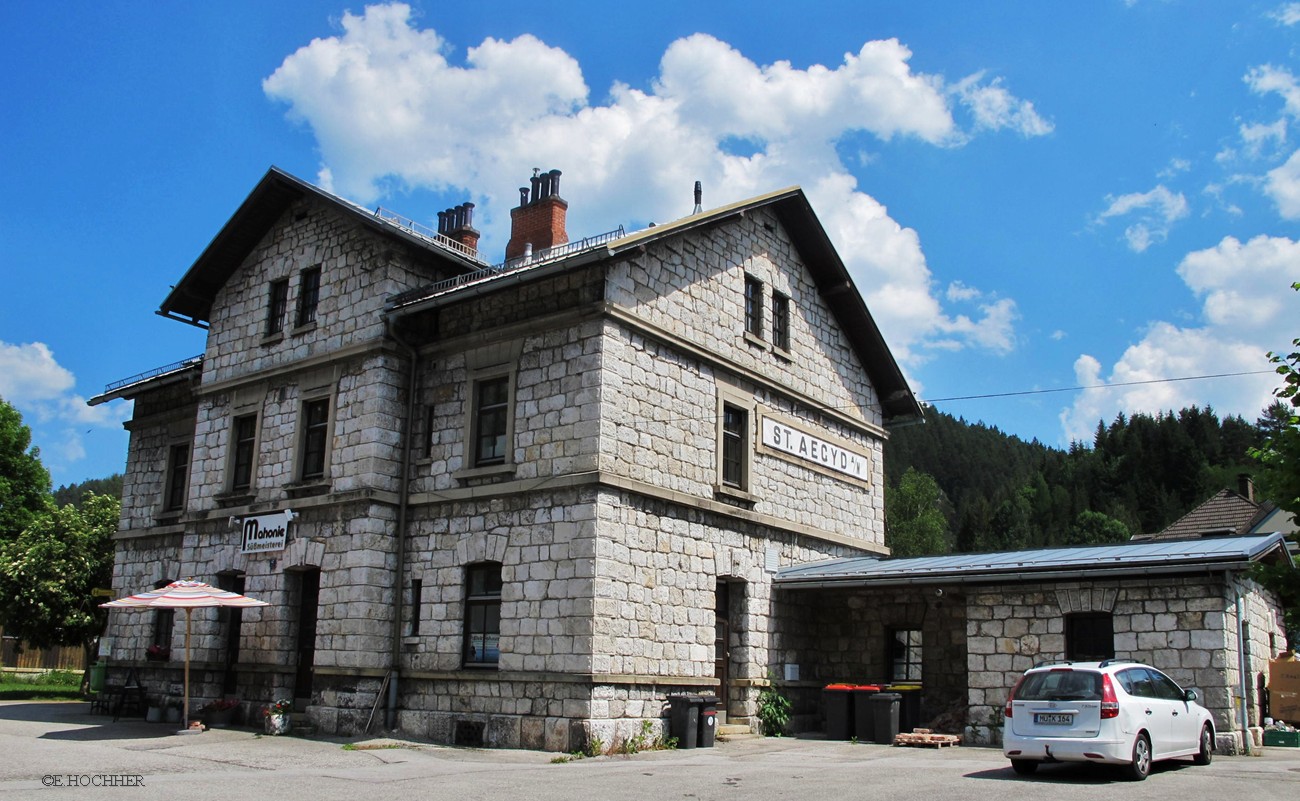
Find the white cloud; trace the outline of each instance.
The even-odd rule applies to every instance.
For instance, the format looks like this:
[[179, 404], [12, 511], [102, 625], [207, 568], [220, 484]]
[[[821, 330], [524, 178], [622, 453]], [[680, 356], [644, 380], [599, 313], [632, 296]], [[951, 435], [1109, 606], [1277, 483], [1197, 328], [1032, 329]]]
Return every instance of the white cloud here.
[[1263, 65], [1252, 68], [1244, 78], [1251, 90], [1257, 94], [1276, 93], [1283, 98], [1285, 105], [1285, 112], [1292, 117], [1300, 117], [1300, 86], [1295, 77], [1287, 68], [1270, 65]]
[[1189, 160], [1175, 157], [1171, 159], [1168, 165], [1157, 173], [1157, 176], [1163, 179], [1170, 179], [1182, 173], [1190, 171], [1192, 165]]
[[[435, 31], [415, 28], [407, 5], [368, 6], [363, 15], [344, 14], [338, 36], [315, 40], [291, 55], [264, 82], [264, 90], [314, 131], [323, 158], [319, 179], [327, 188], [368, 204], [387, 191], [416, 187], [470, 193], [485, 249], [503, 246], [516, 188], [534, 167], [562, 169], [570, 232], [593, 233], [627, 222], [667, 221], [690, 212], [693, 181], [703, 180], [707, 208], [793, 184], [802, 184], [899, 358], [904, 360], [941, 339], [999, 350], [1013, 342], [1014, 301], [996, 301], [968, 316], [945, 313], [915, 231], [900, 226], [875, 199], [861, 192], [836, 148], [845, 135], [864, 132], [884, 143], [900, 136], [950, 148], [985, 130], [1011, 129], [1029, 137], [1051, 131], [1029, 102], [1013, 97], [998, 81], [975, 75], [948, 89], [942, 77], [912, 71], [910, 50], [896, 40], [870, 41], [835, 65], [794, 68], [788, 61], [759, 66], [725, 42], [701, 33], [677, 40], [663, 54], [658, 75], [645, 90], [615, 83], [603, 104], [593, 104], [579, 65], [570, 55], [527, 34], [508, 41], [491, 39], [467, 50], [463, 65], [450, 62], [451, 47]], [[964, 131], [953, 118], [953, 99], [973, 116], [972, 130]], [[753, 145], [742, 156], [728, 150], [735, 140]]]
[[[1277, 379], [1268, 369], [1265, 353], [1286, 346], [1285, 334], [1300, 315], [1290, 284], [1300, 279], [1300, 243], [1286, 238], [1259, 236], [1245, 243], [1228, 236], [1215, 247], [1188, 254], [1179, 265], [1178, 274], [1203, 303], [1200, 327], [1181, 327], [1162, 321], [1151, 324], [1141, 340], [1127, 348], [1105, 378], [1101, 364], [1094, 356], [1083, 354], [1075, 362], [1076, 379], [1081, 386], [1103, 385], [1081, 393], [1072, 406], [1063, 410], [1060, 417], [1067, 439], [1091, 441], [1098, 420], [1110, 420], [1120, 411], [1153, 413], [1207, 403], [1222, 411], [1252, 416], [1269, 404]], [[1167, 381], [1163, 379], [1257, 371], [1263, 374], [1199, 381]]]
[[1285, 118], [1281, 118], [1270, 124], [1244, 124], [1240, 126], [1240, 136], [1244, 143], [1248, 155], [1253, 158], [1258, 158], [1264, 151], [1266, 146], [1271, 145], [1275, 149], [1285, 144], [1287, 136], [1287, 122]]
[[128, 403], [87, 406], [84, 397], [73, 392], [75, 376], [58, 363], [48, 346], [39, 342], [16, 345], [0, 341], [0, 397], [17, 408], [32, 431], [34, 444], [41, 446], [42, 461], [50, 469], [60, 469], [85, 457], [82, 436], [95, 428], [117, 429], [132, 414], [132, 404]]
[[1190, 208], [1183, 193], [1173, 193], [1162, 184], [1145, 193], [1131, 193], [1116, 197], [1108, 195], [1109, 206], [1095, 218], [1099, 224], [1112, 218], [1130, 216], [1137, 216], [1138, 220], [1125, 229], [1125, 238], [1130, 248], [1136, 252], [1143, 252], [1152, 245], [1165, 240], [1173, 223], [1188, 216]]
[[1032, 102], [1016, 98], [1002, 86], [1002, 78], [996, 78], [987, 83], [983, 83], [984, 73], [976, 73], [955, 84], [953, 90], [961, 102], [974, 115], [976, 130], [990, 130], [1011, 129], [1026, 137], [1047, 135], [1055, 128], [1052, 124], [1038, 115]]
[[1268, 15], [1279, 23], [1286, 26], [1292, 26], [1300, 22], [1300, 3], [1293, 2], [1284, 4]]
[[1300, 151], [1296, 151], [1284, 164], [1268, 172], [1264, 190], [1276, 204], [1280, 215], [1286, 219], [1300, 219]]

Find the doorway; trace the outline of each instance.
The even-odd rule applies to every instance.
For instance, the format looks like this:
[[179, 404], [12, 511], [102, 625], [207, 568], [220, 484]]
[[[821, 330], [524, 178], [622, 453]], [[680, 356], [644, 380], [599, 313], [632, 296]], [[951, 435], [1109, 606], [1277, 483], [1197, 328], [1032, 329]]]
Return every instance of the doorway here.
[[[235, 607], [220, 607], [218, 613], [218, 618], [221, 630], [221, 636], [224, 646], [222, 689], [223, 695], [230, 696], [237, 695], [239, 655], [243, 608]], [[217, 575], [217, 584], [219, 589], [243, 595], [245, 591], [245, 574], [236, 572], [224, 572]]]
[[313, 690], [314, 656], [317, 628], [320, 579], [320, 568], [295, 571], [298, 584], [298, 597], [296, 649], [297, 665], [294, 687], [294, 701], [295, 709], [303, 710], [310, 702]]
[[717, 724], [726, 724], [728, 708], [730, 703], [731, 620], [731, 586], [726, 580], [719, 580], [716, 585], [715, 598], [715, 677], [719, 683], [717, 693], [720, 700], [717, 711]]

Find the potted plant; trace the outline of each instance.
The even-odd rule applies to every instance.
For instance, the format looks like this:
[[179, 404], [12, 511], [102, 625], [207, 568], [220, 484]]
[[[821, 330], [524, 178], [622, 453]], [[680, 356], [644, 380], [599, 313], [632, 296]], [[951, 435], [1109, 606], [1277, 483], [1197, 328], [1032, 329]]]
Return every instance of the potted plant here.
[[209, 702], [200, 709], [201, 718], [207, 727], [223, 727], [231, 725], [239, 705], [239, 699], [220, 699]]
[[169, 660], [170, 656], [169, 648], [159, 644], [152, 644], [146, 650], [145, 655], [147, 661], [165, 661]]
[[264, 726], [266, 733], [273, 735], [287, 734], [290, 729], [290, 714], [292, 710], [292, 701], [288, 699], [279, 699], [263, 708]]

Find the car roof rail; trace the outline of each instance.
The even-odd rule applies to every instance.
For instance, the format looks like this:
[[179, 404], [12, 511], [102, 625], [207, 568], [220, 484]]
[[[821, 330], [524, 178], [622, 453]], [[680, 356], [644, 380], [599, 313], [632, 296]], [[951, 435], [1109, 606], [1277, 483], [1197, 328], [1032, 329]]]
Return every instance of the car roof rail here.
[[1034, 664], [1033, 668], [1038, 668], [1056, 665], [1069, 665], [1074, 664], [1074, 660], [1046, 660]]
[[1111, 665], [1122, 664], [1141, 664], [1138, 660], [1130, 659], [1121, 659], [1113, 658], [1104, 660], [1099, 663], [1099, 668], [1104, 668]]

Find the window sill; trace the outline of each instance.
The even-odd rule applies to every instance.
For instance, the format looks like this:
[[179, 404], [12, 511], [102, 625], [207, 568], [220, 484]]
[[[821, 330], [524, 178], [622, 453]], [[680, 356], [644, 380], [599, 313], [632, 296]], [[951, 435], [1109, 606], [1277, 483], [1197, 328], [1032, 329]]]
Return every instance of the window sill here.
[[287, 496], [291, 499], [296, 499], [323, 495], [329, 493], [331, 486], [329, 482], [318, 479], [288, 483], [284, 488]]
[[758, 497], [746, 491], [739, 488], [727, 485], [714, 485], [714, 492], [715, 498], [722, 501], [743, 506], [749, 508], [757, 503]]
[[769, 343], [759, 337], [748, 331], [745, 331], [743, 335], [744, 341], [749, 345], [765, 350], [769, 349]]
[[471, 468], [460, 470], [452, 474], [453, 478], [459, 480], [467, 480], [488, 477], [507, 475], [513, 475], [516, 470], [516, 465], [512, 463], [505, 463], [505, 464]]
[[793, 362], [794, 358], [792, 352], [786, 349], [773, 345], [772, 350], [773, 355], [785, 362]]
[[471, 671], [486, 671], [490, 670], [495, 671], [499, 670], [499, 663], [467, 663], [462, 665], [462, 670]]
[[299, 336], [310, 332], [316, 329], [317, 325], [316, 321], [312, 321], [294, 327], [290, 332], [290, 336]]
[[223, 493], [219, 493], [213, 496], [215, 502], [219, 508], [226, 508], [251, 504], [257, 496], [248, 490], [239, 490]]
[[161, 511], [154, 515], [154, 523], [162, 525], [178, 522], [184, 513], [184, 509], [169, 510]]
[[268, 334], [263, 337], [260, 343], [261, 346], [266, 347], [277, 344], [283, 341], [284, 337], [283, 329], [274, 333]]

